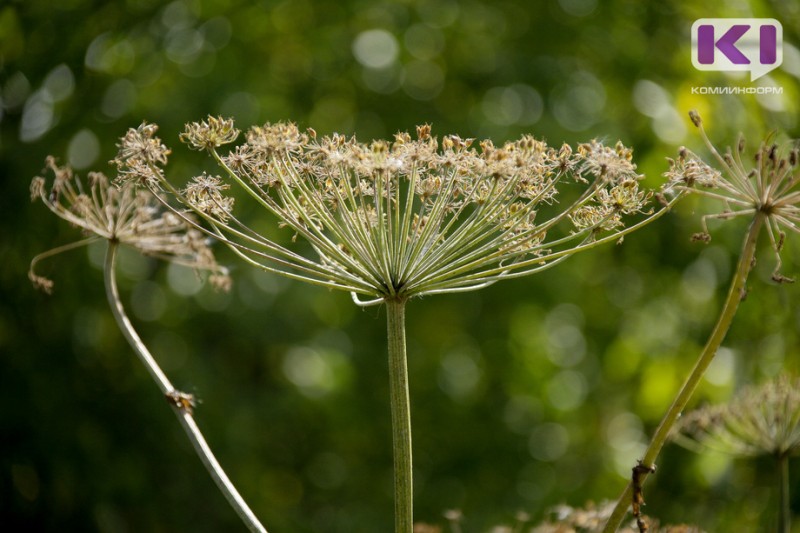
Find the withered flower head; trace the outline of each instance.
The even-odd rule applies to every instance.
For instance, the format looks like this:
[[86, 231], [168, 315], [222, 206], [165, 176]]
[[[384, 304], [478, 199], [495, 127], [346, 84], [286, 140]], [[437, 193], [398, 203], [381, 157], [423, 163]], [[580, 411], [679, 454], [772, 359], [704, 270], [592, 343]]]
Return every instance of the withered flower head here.
[[122, 182], [129, 182], [154, 185], [164, 178], [162, 167], [167, 164], [167, 157], [171, 152], [155, 134], [158, 129], [157, 125], [144, 122], [137, 128], [130, 128], [126, 134], [117, 145], [119, 149], [117, 156], [111, 163], [116, 165], [119, 171], [118, 180]]
[[201, 176], [195, 177], [183, 192], [190, 204], [202, 212], [212, 216], [222, 221], [227, 221], [231, 212], [233, 207], [234, 199], [223, 195], [223, 191], [229, 189], [230, 185], [222, 182], [221, 178], [217, 176], [214, 177], [204, 174]]
[[720, 155], [709, 139], [704, 129], [702, 120], [695, 110], [690, 115], [692, 122], [698, 129], [708, 149], [719, 164], [724, 173], [710, 167], [695, 154], [686, 148], [681, 148], [677, 159], [669, 159], [670, 169], [664, 176], [668, 178], [667, 191], [691, 192], [722, 202], [722, 211], [704, 216], [702, 220], [702, 232], [693, 236], [695, 240], [708, 242], [711, 238], [707, 225], [709, 219], [724, 220], [737, 217], [753, 217], [759, 213], [765, 216], [765, 224], [776, 259], [773, 279], [778, 282], [790, 282], [794, 280], [781, 274], [781, 252], [788, 232], [800, 234], [800, 173], [798, 169], [799, 152], [797, 145], [781, 148], [777, 144], [765, 141], [761, 143], [750, 163], [745, 156], [745, 140], [741, 135], [735, 148], [728, 148], [724, 155]]
[[40, 199], [54, 214], [83, 230], [88, 238], [40, 254], [32, 260], [29, 277], [33, 283], [47, 292], [52, 292], [53, 281], [36, 274], [33, 269], [38, 261], [63, 251], [101, 239], [117, 242], [132, 247], [144, 254], [212, 273], [210, 279], [213, 285], [224, 288], [230, 284], [226, 270], [217, 263], [204, 235], [191, 227], [173, 212], [165, 209], [153, 193], [146, 189], [137, 188], [134, 183], [124, 182], [118, 187], [110, 183], [107, 177], [101, 173], [93, 172], [88, 174], [88, 187], [70, 168], [58, 166], [53, 157], [48, 157], [45, 166], [54, 177], [50, 187], [45, 177], [35, 177], [31, 184], [31, 200]]
[[[188, 125], [181, 138], [193, 148], [207, 149], [233, 180], [256, 202], [276, 217], [279, 226], [288, 228], [311, 245], [312, 254], [302, 255], [245, 226], [233, 213], [233, 199], [223, 195], [227, 186], [217, 179], [201, 175], [182, 192], [165, 181], [161, 183], [209, 223], [213, 233], [251, 264], [297, 279], [352, 292], [358, 304], [438, 293], [478, 289], [501, 279], [525, 275], [547, 268], [573, 253], [607, 241], [615, 241], [632, 229], [623, 224], [624, 217], [649, 212], [645, 206], [651, 194], [640, 189], [630, 150], [619, 144], [611, 149], [594, 140], [574, 151], [566, 145], [556, 149], [528, 135], [499, 147], [486, 139], [473, 148], [473, 140], [450, 135], [438, 141], [428, 124], [417, 128], [416, 137], [399, 132], [392, 142], [381, 140], [365, 143], [338, 134], [320, 137], [312, 130], [302, 131], [290, 122], [251, 127], [244, 143], [222, 156], [215, 151], [218, 145], [235, 137], [233, 122], [212, 118]], [[356, 295], [373, 299], [362, 303]]]
[[194, 149], [199, 150], [210, 150], [232, 142], [237, 138], [240, 132], [234, 126], [233, 120], [209, 116], [207, 120], [199, 123], [186, 124], [185, 132], [180, 135], [181, 140]]
[[784, 456], [795, 453], [800, 447], [800, 380], [782, 375], [759, 386], [747, 388], [726, 404], [703, 407], [684, 415], [676, 424], [672, 438], [679, 444], [696, 452], [705, 449], [719, 451], [740, 457], [752, 457], [765, 455]]

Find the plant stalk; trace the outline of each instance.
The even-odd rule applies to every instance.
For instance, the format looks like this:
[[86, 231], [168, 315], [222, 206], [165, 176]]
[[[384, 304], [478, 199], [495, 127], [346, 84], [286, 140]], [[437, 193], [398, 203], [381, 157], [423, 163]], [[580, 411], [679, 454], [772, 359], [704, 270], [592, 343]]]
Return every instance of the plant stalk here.
[[[658, 427], [641, 461], [644, 467], [654, 467], [656, 459], [669, 437], [671, 429], [693, 395], [726, 335], [740, 304], [746, 293], [745, 285], [755, 259], [756, 247], [760, 233], [767, 215], [759, 210], [751, 223], [743, 244], [738, 264], [719, 318], [693, 369]], [[613, 533], [619, 528], [632, 501], [633, 493], [633, 482], [629, 482], [625, 490], [619, 498], [615, 507], [603, 530], [603, 533]], [[642, 484], [647, 476], [645, 472], [639, 479]]]
[[[169, 401], [171, 406], [199, 457], [214, 481], [229, 503], [251, 532], [267, 533], [265, 527], [261, 524], [228, 477], [216, 459], [194, 419], [190, 407], [175, 401]], [[117, 323], [126, 339], [165, 397], [181, 393], [174, 388], [134, 329], [121, 303], [115, 276], [115, 271], [118, 243], [114, 241], [109, 241], [104, 267], [105, 284], [108, 301]]]
[[386, 299], [390, 385], [394, 478], [395, 510], [395, 533], [413, 533], [413, 488], [411, 424], [405, 332], [405, 299]]
[[780, 489], [779, 499], [780, 509], [778, 528], [778, 533], [790, 533], [791, 529], [790, 483], [789, 482], [789, 456], [788, 452], [782, 452], [778, 457], [778, 469]]

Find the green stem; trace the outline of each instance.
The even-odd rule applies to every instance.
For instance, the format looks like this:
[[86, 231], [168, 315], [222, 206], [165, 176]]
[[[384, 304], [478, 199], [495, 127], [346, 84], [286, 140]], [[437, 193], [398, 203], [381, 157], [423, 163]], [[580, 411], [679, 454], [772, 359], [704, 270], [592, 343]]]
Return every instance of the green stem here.
[[405, 334], [405, 300], [401, 299], [387, 300], [386, 299], [389, 364], [394, 476], [395, 508], [395, 533], [413, 533], [413, 493], [411, 424]]
[[785, 452], [778, 456], [779, 477], [780, 491], [780, 510], [779, 518], [778, 533], [789, 533], [791, 529], [790, 485], [789, 484], [789, 454]]
[[[766, 217], [764, 213], [759, 211], [755, 215], [744, 241], [737, 268], [720, 315], [714, 329], [689, 376], [659, 425], [640, 463], [646, 467], [654, 466], [656, 459], [667, 440], [674, 424], [690, 400], [726, 335], [745, 293], [746, 280], [754, 262], [757, 242]], [[634, 483], [630, 482], [619, 499], [611, 516], [603, 529], [603, 533], [613, 533], [619, 528], [631, 503]], [[640, 479], [643, 483], [648, 474], [644, 474]]]
[[[268, 533], [239, 493], [218, 462], [197, 425], [189, 408], [175, 401], [169, 401], [171, 406], [200, 459], [216, 484], [230, 504], [252, 533]], [[115, 276], [115, 271], [118, 243], [114, 241], [109, 241], [105, 260], [104, 273], [107, 298], [116, 322], [136, 354], [158, 386], [162, 394], [169, 398], [169, 395], [179, 393], [172, 385], [155, 360], [133, 327], [121, 303]]]

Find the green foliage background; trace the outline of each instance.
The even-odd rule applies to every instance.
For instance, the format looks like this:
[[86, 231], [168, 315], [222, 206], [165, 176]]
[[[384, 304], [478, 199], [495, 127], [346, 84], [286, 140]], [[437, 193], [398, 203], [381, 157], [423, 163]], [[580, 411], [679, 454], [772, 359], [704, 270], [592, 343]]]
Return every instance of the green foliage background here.
[[[79, 168], [109, 171], [117, 137], [144, 119], [161, 125], [160, 135], [173, 149], [170, 178], [178, 183], [211, 166], [176, 141], [184, 123], [214, 114], [236, 117], [239, 126], [289, 119], [324, 134], [337, 131], [370, 139], [431, 122], [435, 133], [491, 138], [497, 143], [531, 132], [555, 144], [599, 138], [631, 145], [649, 186], [658, 187], [669, 156], [683, 143], [703, 153], [685, 111], [699, 108], [715, 142], [725, 145], [743, 130], [752, 145], [773, 129], [797, 137], [800, 88], [800, 3], [750, 0], [709, 7], [676, 0], [652, 3], [623, 0], [383, 1], [99, 0], [7, 0], [0, 5], [0, 169], [4, 188], [0, 213], [0, 519], [6, 531], [235, 531], [242, 527], [200, 465], [166, 405], [116, 329], [106, 305], [98, 263], [103, 247], [57, 257], [41, 267], [57, 284], [51, 298], [34, 291], [25, 275], [34, 254], [78, 238], [77, 232], [28, 200], [28, 184], [51, 153]], [[465, 532], [485, 531], [524, 510], [538, 520], [554, 504], [616, 498], [644, 443], [670, 401], [713, 324], [745, 228], [743, 219], [715, 227], [710, 246], [688, 243], [708, 205], [690, 198], [669, 216], [613, 247], [595, 250], [534, 278], [501, 283], [481, 292], [413, 301], [407, 309], [418, 519], [441, 524], [444, 509], [463, 509]], [[392, 523], [391, 458], [383, 312], [357, 309], [347, 297], [250, 270], [220, 250], [220, 259], [233, 267], [235, 287], [227, 296], [198, 286], [190, 274], [128, 253], [122, 264], [123, 297], [142, 335], [176, 385], [202, 399], [196, 417], [227, 471], [271, 532], [389, 531]], [[666, 522], [695, 522], [710, 531], [755, 530], [774, 524], [772, 464], [690, 454], [671, 446], [647, 490], [648, 512]], [[772, 258], [765, 249], [742, 309], [697, 401], [723, 401], [738, 387], [798, 366], [798, 288], [771, 284]], [[759, 80], [691, 68], [689, 29], [698, 17], [776, 17], [784, 27], [784, 66]], [[783, 86], [783, 96], [692, 95], [692, 86], [747, 86], [763, 84]], [[799, 272], [797, 239], [789, 239], [785, 257], [789, 276]], [[794, 509], [800, 512], [800, 490], [795, 489]], [[265, 215], [261, 227], [276, 227]]]

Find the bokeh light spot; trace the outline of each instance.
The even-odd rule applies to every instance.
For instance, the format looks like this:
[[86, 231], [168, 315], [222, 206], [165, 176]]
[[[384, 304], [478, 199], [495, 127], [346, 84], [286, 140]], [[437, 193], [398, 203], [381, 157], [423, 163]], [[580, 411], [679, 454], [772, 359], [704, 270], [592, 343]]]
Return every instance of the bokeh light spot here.
[[135, 85], [130, 81], [126, 79], [120, 79], [111, 84], [106, 90], [101, 103], [101, 110], [107, 117], [116, 119], [121, 117], [130, 111], [135, 104], [137, 96], [137, 91]]
[[49, 95], [45, 92], [37, 91], [26, 101], [23, 110], [20, 126], [20, 140], [24, 142], [31, 142], [37, 140], [50, 130], [54, 122], [54, 113], [53, 102]]
[[202, 289], [202, 281], [193, 270], [185, 266], [174, 263], [170, 263], [167, 272], [167, 279], [171, 290], [175, 293], [182, 296], [189, 296], [197, 294]]
[[586, 71], [580, 71], [570, 76], [569, 81], [555, 90], [552, 100], [552, 112], [558, 122], [566, 129], [573, 131], [583, 131], [594, 125], [601, 120], [606, 101], [606, 92], [601, 82], [592, 74]]
[[416, 60], [408, 63], [405, 67], [402, 85], [406, 93], [413, 98], [419, 100], [429, 100], [435, 97], [441, 92], [444, 82], [444, 71], [438, 64], [428, 61], [422, 61]]
[[157, 320], [162, 317], [167, 308], [167, 299], [161, 286], [155, 282], [149, 281], [141, 281], [134, 286], [130, 296], [131, 304], [131, 308], [136, 317], [145, 321], [152, 321]]
[[285, 354], [282, 368], [284, 374], [289, 381], [299, 388], [301, 393], [312, 398], [320, 398], [334, 391], [346, 382], [350, 369], [350, 364], [344, 355], [336, 351], [328, 350], [323, 353], [315, 349], [307, 347], [294, 347]]
[[442, 390], [451, 397], [457, 400], [464, 399], [469, 396], [474, 392], [480, 381], [482, 372], [474, 357], [462, 351], [450, 352], [442, 358], [439, 376], [439, 384]]
[[357, 61], [361, 64], [366, 67], [379, 69], [387, 67], [396, 61], [399, 53], [399, 46], [397, 40], [392, 34], [385, 30], [381, 29], [372, 29], [360, 33], [355, 39], [352, 46], [353, 53]]
[[224, 117], [231, 117], [235, 119], [238, 124], [246, 125], [259, 123], [261, 105], [257, 98], [253, 95], [247, 92], [235, 92], [225, 98], [220, 107], [220, 114]]
[[81, 129], [73, 136], [68, 145], [67, 150], [67, 158], [70, 165], [76, 169], [82, 169], [87, 168], [95, 162], [99, 156], [100, 152], [100, 143], [98, 138], [90, 129]]
[[436, 58], [441, 52], [444, 46], [444, 38], [441, 31], [424, 24], [416, 24], [408, 28], [404, 34], [403, 41], [406, 48], [412, 56], [420, 60], [430, 60]]
[[705, 373], [704, 379], [710, 383], [717, 386], [724, 386], [732, 384], [735, 373], [736, 365], [736, 361], [735, 352], [729, 348], [721, 347], [717, 352]]
[[577, 17], [585, 17], [593, 13], [597, 6], [597, 0], [558, 0], [560, 7], [568, 14]]
[[71, 96], [75, 87], [75, 81], [74, 76], [71, 70], [68, 66], [61, 64], [49, 72], [43, 83], [43, 88], [49, 95], [54, 102], [59, 102], [64, 100]]
[[546, 393], [550, 403], [553, 407], [561, 411], [573, 411], [582, 405], [588, 393], [588, 388], [586, 380], [583, 375], [574, 371], [569, 370], [560, 372], [551, 378], [546, 387]]
[[529, 451], [532, 457], [540, 461], [551, 462], [561, 458], [566, 452], [569, 445], [569, 435], [566, 429], [563, 425], [552, 422], [547, 422], [536, 427], [531, 433], [529, 441]]

